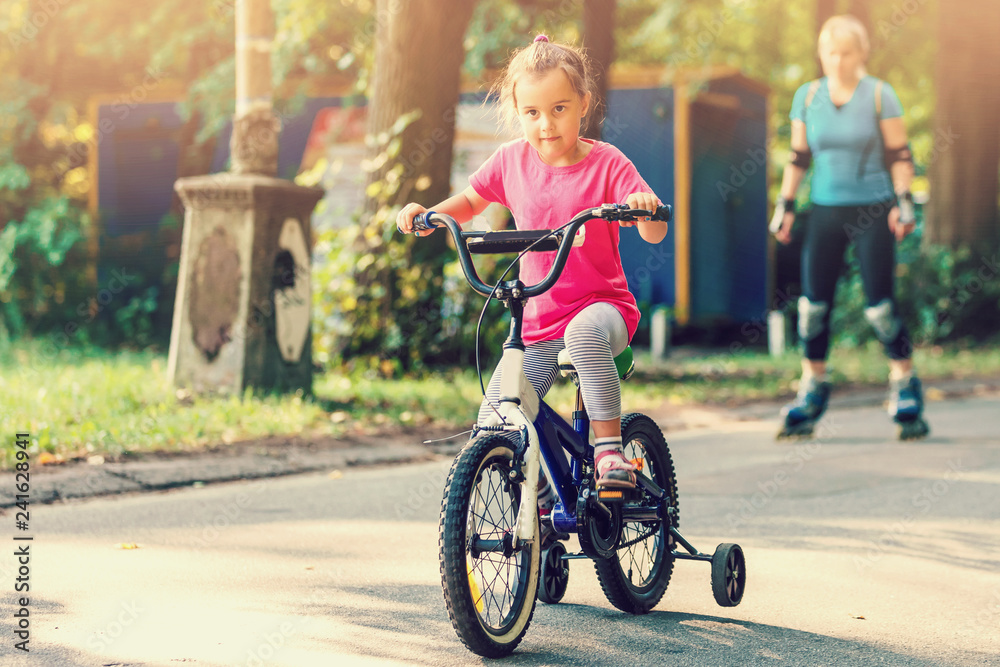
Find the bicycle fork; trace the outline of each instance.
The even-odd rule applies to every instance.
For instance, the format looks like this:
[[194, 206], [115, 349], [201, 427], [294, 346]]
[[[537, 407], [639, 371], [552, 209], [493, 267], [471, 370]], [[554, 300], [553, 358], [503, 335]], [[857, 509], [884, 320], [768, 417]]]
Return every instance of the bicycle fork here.
[[539, 409], [539, 397], [523, 371], [524, 350], [512, 345], [506, 345], [501, 361], [500, 402], [498, 411], [504, 428], [511, 431], [526, 431], [528, 440], [524, 455], [521, 485], [521, 501], [514, 529], [515, 547], [536, 540], [538, 484], [540, 472], [543, 467], [549, 479], [553, 479], [540, 452], [540, 443], [537, 431], [533, 423]]

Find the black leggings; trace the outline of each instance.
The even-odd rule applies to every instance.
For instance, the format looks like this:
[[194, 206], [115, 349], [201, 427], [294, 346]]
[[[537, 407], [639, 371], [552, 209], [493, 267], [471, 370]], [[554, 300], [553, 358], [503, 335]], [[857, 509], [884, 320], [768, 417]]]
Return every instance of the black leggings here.
[[888, 213], [892, 203], [878, 202], [870, 205], [854, 206], [830, 206], [814, 205], [806, 224], [802, 250], [802, 297], [799, 302], [799, 334], [803, 342], [805, 357], [810, 360], [821, 361], [827, 358], [830, 341], [830, 319], [837, 281], [845, 266], [845, 253], [849, 243], [854, 242], [867, 304], [865, 317], [874, 328], [890, 359], [899, 360], [911, 358], [912, 350], [909, 335], [899, 316], [894, 297], [895, 239], [888, 227]]

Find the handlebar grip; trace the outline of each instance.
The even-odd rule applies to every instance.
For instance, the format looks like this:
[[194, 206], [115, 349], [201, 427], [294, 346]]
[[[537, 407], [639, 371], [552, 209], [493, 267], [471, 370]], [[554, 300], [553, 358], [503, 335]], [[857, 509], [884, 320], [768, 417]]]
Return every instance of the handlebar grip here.
[[[432, 230], [435, 226], [428, 223], [431, 216], [436, 212], [432, 211], [428, 211], [425, 213], [416, 215], [412, 220], [413, 229], [414, 233]], [[397, 224], [397, 230], [402, 234], [402, 228], [401, 230]]]
[[660, 220], [666, 222], [670, 222], [672, 219], [672, 206], [668, 205], [661, 205], [663, 206], [658, 206], [653, 217], [657, 220]]
[[428, 211], [425, 213], [416, 215], [413, 219], [413, 227], [415, 231], [425, 231], [433, 229], [433, 226], [428, 223], [431, 217], [434, 213], [434, 211]]

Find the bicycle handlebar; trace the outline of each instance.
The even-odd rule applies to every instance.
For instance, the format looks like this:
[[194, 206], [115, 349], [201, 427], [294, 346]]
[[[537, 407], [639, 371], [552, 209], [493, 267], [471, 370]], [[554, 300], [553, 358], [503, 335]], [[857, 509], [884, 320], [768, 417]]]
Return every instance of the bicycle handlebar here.
[[[668, 205], [659, 206], [655, 211], [640, 209], [630, 209], [627, 205], [615, 204], [604, 204], [603, 206], [586, 209], [574, 216], [569, 223], [562, 228], [549, 232], [555, 237], [561, 236], [554, 261], [548, 273], [542, 281], [524, 288], [523, 298], [531, 298], [539, 295], [550, 289], [558, 279], [565, 266], [576, 233], [583, 224], [592, 219], [602, 219], [608, 221], [634, 220], [639, 217], [650, 217], [655, 220], [669, 222], [672, 217], [672, 207]], [[451, 234], [458, 250], [459, 260], [468, 282], [474, 291], [485, 297], [493, 296], [494, 287], [483, 282], [480, 278], [473, 263], [468, 245], [469, 238], [482, 238], [488, 232], [463, 232], [456, 221], [449, 215], [429, 211], [414, 217], [413, 224], [414, 231], [424, 231], [440, 226], [446, 227]], [[504, 232], [490, 232], [495, 235]]]

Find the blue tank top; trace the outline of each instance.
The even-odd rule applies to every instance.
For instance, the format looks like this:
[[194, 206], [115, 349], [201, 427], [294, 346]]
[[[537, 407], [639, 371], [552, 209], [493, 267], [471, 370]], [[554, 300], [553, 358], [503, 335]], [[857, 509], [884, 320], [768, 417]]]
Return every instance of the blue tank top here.
[[805, 103], [811, 83], [803, 84], [797, 91], [793, 99], [790, 119], [805, 122], [808, 145], [813, 155], [813, 171], [811, 181], [811, 198], [814, 203], [829, 206], [862, 205], [891, 199], [894, 193], [891, 177], [884, 164], [884, 145], [879, 125], [879, 120], [902, 116], [902, 107], [895, 92], [887, 82], [881, 86], [881, 113], [878, 112], [874, 97], [878, 79], [872, 76], [864, 76], [859, 82], [851, 99], [839, 108], [832, 103], [826, 77], [821, 80], [807, 108]]

